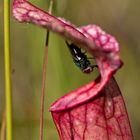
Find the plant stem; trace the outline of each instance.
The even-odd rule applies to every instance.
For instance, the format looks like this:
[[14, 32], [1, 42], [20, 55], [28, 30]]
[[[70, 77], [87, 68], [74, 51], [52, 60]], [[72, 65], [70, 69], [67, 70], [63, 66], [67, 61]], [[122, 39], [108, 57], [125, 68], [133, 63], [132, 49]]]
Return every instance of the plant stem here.
[[2, 122], [0, 136], [0, 140], [5, 140], [5, 136], [6, 124], [6, 112], [4, 111], [3, 113]]
[[8, 140], [12, 140], [12, 103], [11, 86], [11, 82], [10, 65], [10, 0], [4, 0], [4, 49], [5, 65], [5, 90], [6, 94], [5, 92], [6, 100], [6, 139]]
[[[45, 90], [46, 77], [46, 73], [47, 59], [48, 51], [49, 37], [49, 30], [47, 30], [46, 37], [46, 39], [44, 51], [44, 58], [43, 67], [43, 71], [42, 86], [42, 90], [41, 99], [40, 104], [41, 102], [40, 109], [40, 140], [43, 140], [43, 127], [44, 113], [44, 104]], [[50, 0], [49, 11], [49, 13], [51, 13], [53, 4], [53, 0]]]

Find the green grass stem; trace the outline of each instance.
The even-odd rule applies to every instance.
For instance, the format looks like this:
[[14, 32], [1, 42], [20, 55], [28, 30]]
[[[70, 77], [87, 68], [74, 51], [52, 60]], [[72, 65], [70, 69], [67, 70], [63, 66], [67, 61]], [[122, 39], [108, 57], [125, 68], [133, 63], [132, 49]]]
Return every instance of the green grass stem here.
[[10, 66], [10, 0], [4, 0], [4, 49], [5, 65], [5, 93], [6, 99], [5, 97], [6, 101], [6, 140], [12, 140], [12, 102], [11, 87], [11, 83]]

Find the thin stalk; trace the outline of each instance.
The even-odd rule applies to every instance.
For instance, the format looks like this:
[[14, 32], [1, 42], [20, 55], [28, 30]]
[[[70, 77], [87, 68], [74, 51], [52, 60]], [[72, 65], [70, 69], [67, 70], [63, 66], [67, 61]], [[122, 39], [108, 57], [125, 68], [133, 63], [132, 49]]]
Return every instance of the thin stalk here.
[[[44, 55], [43, 68], [42, 84], [42, 92], [40, 102], [40, 140], [43, 140], [43, 129], [44, 115], [44, 104], [45, 90], [46, 80], [46, 76], [47, 62], [48, 49], [49, 39], [49, 30], [47, 30], [46, 37], [46, 39], [44, 51]], [[53, 0], [50, 0], [50, 3], [48, 12], [51, 13], [53, 5]]]
[[3, 115], [2, 122], [0, 136], [0, 140], [5, 140], [5, 136], [6, 124], [6, 112], [4, 110]]
[[5, 88], [6, 104], [6, 139], [8, 140], [12, 140], [12, 103], [11, 86], [11, 82], [10, 65], [10, 0], [4, 0], [4, 49], [5, 65]]

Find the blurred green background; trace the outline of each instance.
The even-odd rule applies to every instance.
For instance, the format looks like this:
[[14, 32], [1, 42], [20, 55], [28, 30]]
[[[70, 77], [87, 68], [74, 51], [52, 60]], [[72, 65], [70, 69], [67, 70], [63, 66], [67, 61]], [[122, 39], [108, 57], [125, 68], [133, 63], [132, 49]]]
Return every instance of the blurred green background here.
[[[140, 93], [139, 95], [140, 87], [140, 78], [139, 74], [140, 70], [140, 29], [139, 27], [140, 23], [140, 7], [139, 9], [140, 1], [138, 0], [115, 0], [117, 1], [107, 0], [60, 0], [55, 2], [53, 10], [53, 14], [65, 18], [78, 26], [90, 24], [96, 24], [101, 26], [106, 31], [114, 35], [120, 43], [121, 49], [121, 56], [124, 62], [124, 66], [119, 70], [115, 76], [123, 94], [128, 111], [132, 127], [135, 140], [139, 140], [140, 136]], [[13, 112], [14, 140], [39, 140], [39, 113], [41, 89], [42, 69], [46, 31], [43, 29], [34, 25], [28, 24], [24, 24], [18, 23], [11, 15], [11, 59], [12, 63], [11, 67], [12, 79], [13, 103]], [[59, 36], [51, 32], [50, 37], [47, 71], [46, 93], [45, 100], [45, 112], [44, 135], [44, 140], [59, 140], [59, 138], [48, 109], [52, 103], [58, 98], [70, 91], [92, 80], [95, 76], [97, 72], [87, 75], [83, 74], [74, 64], [63, 39]], [[2, 114], [4, 110], [5, 106], [4, 79], [3, 31], [3, 1], [0, 1], [0, 77], [0, 126], [1, 124]], [[32, 2], [41, 8], [47, 11], [49, 0], [32, 0]]]

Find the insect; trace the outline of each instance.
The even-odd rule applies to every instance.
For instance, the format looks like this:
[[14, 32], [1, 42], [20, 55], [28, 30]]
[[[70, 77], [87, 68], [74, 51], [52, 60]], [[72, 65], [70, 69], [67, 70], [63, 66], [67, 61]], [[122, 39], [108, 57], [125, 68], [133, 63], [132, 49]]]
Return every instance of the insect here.
[[89, 61], [87, 56], [84, 51], [83, 53], [81, 50], [81, 48], [80, 48], [74, 44], [73, 43], [69, 44], [66, 40], [66, 43], [71, 53], [73, 60], [77, 67], [78, 67], [83, 71], [81, 72], [87, 73], [91, 73], [92, 72], [94, 67], [97, 67], [97, 65], [91, 65], [90, 61]]

